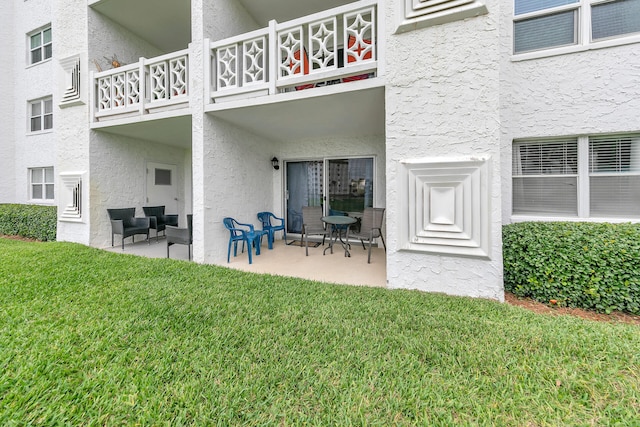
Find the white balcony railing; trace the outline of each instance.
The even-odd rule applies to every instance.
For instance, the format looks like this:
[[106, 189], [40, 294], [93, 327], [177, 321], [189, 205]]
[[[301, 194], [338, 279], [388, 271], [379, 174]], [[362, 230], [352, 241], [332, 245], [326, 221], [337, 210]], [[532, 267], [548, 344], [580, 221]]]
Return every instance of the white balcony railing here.
[[373, 76], [377, 71], [377, 27], [376, 22], [377, 0], [364, 0], [283, 23], [271, 21], [269, 27], [211, 43], [209, 69], [206, 74], [209, 86], [205, 88], [213, 103], [235, 98], [265, 95], [363, 79]]
[[187, 49], [180, 51], [149, 59], [141, 58], [138, 63], [126, 65], [113, 69], [93, 74], [92, 78], [94, 118], [98, 120], [105, 117], [140, 115], [181, 107], [188, 105], [189, 99], [188, 74], [189, 54]]

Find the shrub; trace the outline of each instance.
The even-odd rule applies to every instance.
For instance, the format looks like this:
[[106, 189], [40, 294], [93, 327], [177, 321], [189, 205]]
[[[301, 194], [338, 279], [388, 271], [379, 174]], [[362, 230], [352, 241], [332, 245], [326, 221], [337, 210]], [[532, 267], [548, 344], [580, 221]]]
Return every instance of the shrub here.
[[18, 236], [35, 239], [43, 241], [52, 241], [56, 240], [57, 221], [57, 206], [51, 206], [28, 205], [16, 204], [0, 204], [0, 234]]
[[522, 297], [529, 297], [541, 302], [548, 303], [554, 299], [557, 305], [590, 309], [609, 313], [615, 310], [640, 314], [640, 224], [579, 223], [561, 222], [531, 222], [511, 224], [503, 227], [504, 289]]

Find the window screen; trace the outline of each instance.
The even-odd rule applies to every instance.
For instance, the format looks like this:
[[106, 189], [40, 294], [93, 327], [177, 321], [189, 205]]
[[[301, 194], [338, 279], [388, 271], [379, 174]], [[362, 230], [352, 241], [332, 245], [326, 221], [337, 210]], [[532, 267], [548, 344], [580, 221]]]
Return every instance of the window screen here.
[[575, 9], [574, 10], [514, 22], [514, 52], [519, 53], [552, 47], [556, 47], [575, 44], [577, 43], [577, 22]]
[[577, 139], [542, 142], [524, 142], [515, 144], [513, 150], [513, 214], [557, 214], [577, 216]]
[[168, 186], [172, 185], [171, 169], [162, 169], [156, 168], [155, 171], [155, 185], [164, 185]]
[[608, 137], [593, 137], [589, 139], [589, 176], [590, 216], [640, 217], [640, 138], [636, 137], [624, 136], [618, 137], [610, 136]]
[[592, 39], [596, 40], [616, 36], [640, 32], [640, 0], [620, 0], [611, 2], [594, 5], [591, 12], [592, 16]]

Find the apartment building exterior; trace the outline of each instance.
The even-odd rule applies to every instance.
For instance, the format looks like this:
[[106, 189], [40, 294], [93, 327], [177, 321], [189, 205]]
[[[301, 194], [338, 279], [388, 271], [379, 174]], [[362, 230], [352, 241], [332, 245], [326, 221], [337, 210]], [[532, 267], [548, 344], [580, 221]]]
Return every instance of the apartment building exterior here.
[[29, 0], [1, 4], [0, 38], [5, 55], [0, 86], [11, 102], [0, 106], [5, 133], [0, 144], [0, 202], [53, 204], [58, 206], [58, 239], [99, 247], [110, 246], [110, 223], [105, 209], [160, 204], [183, 218], [194, 213], [194, 260], [204, 263], [225, 264], [228, 237], [221, 218], [231, 216], [254, 221], [256, 212], [268, 210], [286, 218], [289, 234], [300, 233], [300, 207], [311, 205], [357, 213], [367, 206], [385, 207], [387, 286], [503, 300], [501, 225], [524, 220], [636, 221], [640, 213], [640, 166], [640, 0], [379, 0], [343, 1], [283, 0], [139, 1], [115, 0]]

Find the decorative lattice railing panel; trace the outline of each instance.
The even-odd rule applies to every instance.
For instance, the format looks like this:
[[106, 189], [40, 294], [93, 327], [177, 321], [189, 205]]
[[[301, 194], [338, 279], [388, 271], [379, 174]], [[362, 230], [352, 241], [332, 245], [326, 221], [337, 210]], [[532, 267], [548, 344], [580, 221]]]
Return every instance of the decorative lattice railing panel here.
[[93, 77], [95, 118], [112, 115], [125, 114], [147, 114], [158, 108], [163, 108], [188, 102], [189, 88], [189, 55], [187, 49], [160, 57], [149, 59], [141, 58], [139, 62], [98, 73]]
[[218, 49], [217, 54], [217, 71], [218, 69], [217, 78], [217, 86], [220, 90], [238, 87], [238, 45], [232, 45]]
[[338, 67], [337, 54], [338, 50], [336, 32], [337, 34], [337, 19], [334, 15], [333, 17], [314, 23], [309, 24], [309, 39], [308, 44], [310, 47], [310, 71], [319, 70], [334, 69]]
[[242, 43], [243, 51], [243, 86], [259, 83], [265, 83], [267, 74], [266, 65], [266, 58], [267, 40], [266, 36], [246, 41]]
[[156, 64], [149, 65], [149, 72], [150, 102], [168, 99], [167, 76], [167, 64], [164, 62]]
[[218, 102], [242, 97], [274, 94], [366, 79], [375, 76], [377, 71], [377, 0], [362, 0], [283, 23], [271, 21], [269, 27], [211, 43], [210, 54], [210, 73], [207, 89], [213, 101]]

